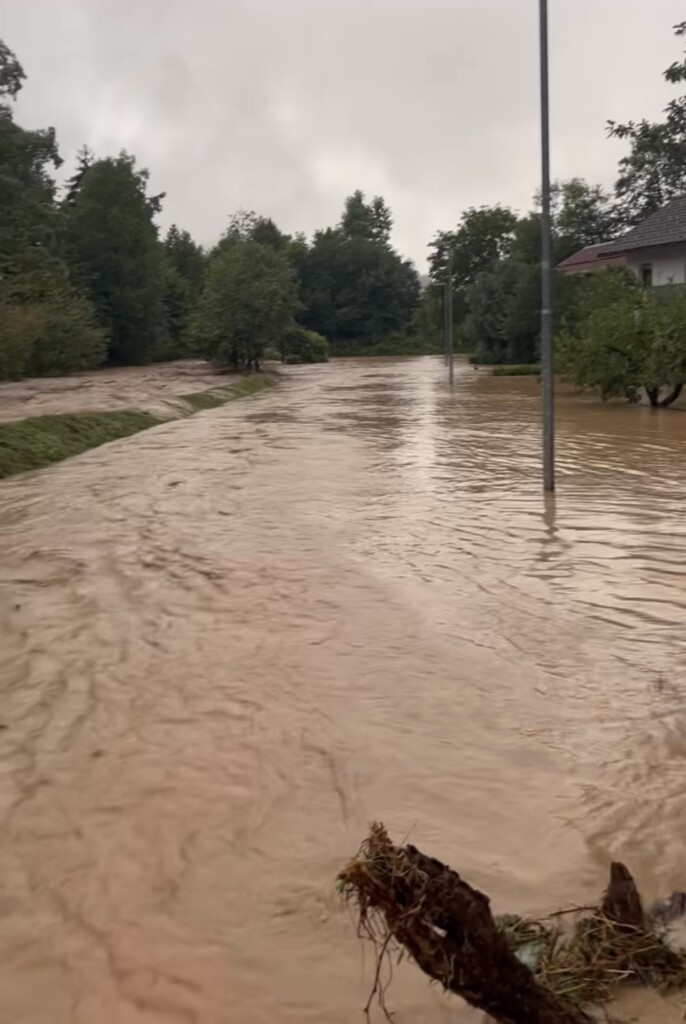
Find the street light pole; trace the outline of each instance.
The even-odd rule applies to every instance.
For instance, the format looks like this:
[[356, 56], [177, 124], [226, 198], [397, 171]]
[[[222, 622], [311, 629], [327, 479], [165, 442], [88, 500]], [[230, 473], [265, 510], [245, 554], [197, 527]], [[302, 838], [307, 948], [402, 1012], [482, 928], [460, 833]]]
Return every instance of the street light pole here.
[[446, 281], [441, 288], [442, 304], [442, 313], [443, 325], [442, 329], [443, 339], [443, 361], [446, 366], [448, 362], [448, 286]]
[[541, 125], [542, 155], [542, 167], [541, 258], [542, 297], [541, 320], [541, 369], [543, 416], [543, 480], [545, 492], [554, 492], [555, 488], [553, 335], [551, 280], [551, 196], [550, 173], [549, 86], [548, 20], [548, 0], [539, 0], [540, 18]]
[[453, 332], [453, 268], [452, 253], [450, 253], [448, 259], [448, 265], [447, 272], [448, 276], [447, 285], [447, 316], [446, 320], [447, 336], [447, 354], [449, 373], [449, 383], [452, 388], [454, 381], [454, 356], [453, 349], [454, 345]]

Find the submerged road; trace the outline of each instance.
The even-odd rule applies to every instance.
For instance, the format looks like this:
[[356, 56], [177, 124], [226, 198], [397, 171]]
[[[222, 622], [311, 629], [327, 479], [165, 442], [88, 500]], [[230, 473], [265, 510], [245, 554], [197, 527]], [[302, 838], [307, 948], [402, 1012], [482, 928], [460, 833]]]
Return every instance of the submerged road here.
[[[293, 371], [279, 389], [88, 452], [64, 464], [0, 483], [0, 1022], [29, 1024], [350, 1024], [360, 1020], [373, 974], [332, 882], [374, 818], [450, 864], [493, 897], [497, 909], [530, 912], [597, 899], [611, 858], [626, 860], [648, 897], [685, 887], [686, 631], [686, 417], [568, 397], [559, 401], [559, 493], [555, 508], [542, 500], [539, 472], [538, 383], [530, 379], [494, 379], [461, 366], [451, 395], [438, 359], [350, 361]], [[446, 1024], [480, 1019], [443, 998], [409, 963], [400, 965], [388, 1000], [399, 1024]], [[638, 1009], [653, 1024], [679, 1019], [667, 1004]]]

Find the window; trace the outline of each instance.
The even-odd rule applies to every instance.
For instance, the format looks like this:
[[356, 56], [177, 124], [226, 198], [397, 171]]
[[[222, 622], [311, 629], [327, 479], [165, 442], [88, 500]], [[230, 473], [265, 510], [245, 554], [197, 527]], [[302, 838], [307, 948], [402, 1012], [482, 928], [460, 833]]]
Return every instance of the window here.
[[653, 271], [652, 264], [643, 264], [641, 267], [641, 280], [644, 287], [651, 287], [653, 283]]

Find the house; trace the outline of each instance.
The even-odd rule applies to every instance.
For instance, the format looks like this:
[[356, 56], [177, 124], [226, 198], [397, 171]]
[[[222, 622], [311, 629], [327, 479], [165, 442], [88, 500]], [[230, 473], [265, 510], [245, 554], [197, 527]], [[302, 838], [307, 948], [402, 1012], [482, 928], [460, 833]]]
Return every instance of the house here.
[[614, 242], [604, 248], [604, 256], [623, 256], [629, 268], [644, 285], [657, 287], [686, 284], [686, 195], [673, 200]]
[[626, 256], [620, 253], [616, 254], [608, 254], [607, 249], [613, 243], [600, 243], [587, 246], [572, 255], [558, 264], [557, 269], [567, 274], [588, 274], [607, 267], [626, 266], [627, 262]]

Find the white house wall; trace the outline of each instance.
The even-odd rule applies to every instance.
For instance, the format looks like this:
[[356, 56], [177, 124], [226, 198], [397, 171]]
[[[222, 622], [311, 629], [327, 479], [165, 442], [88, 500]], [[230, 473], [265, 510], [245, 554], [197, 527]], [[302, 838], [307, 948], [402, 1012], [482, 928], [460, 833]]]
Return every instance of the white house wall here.
[[661, 286], [686, 284], [686, 245], [682, 246], [671, 246], [667, 249], [641, 250], [628, 254], [628, 267], [642, 280], [642, 268], [649, 263], [652, 267], [652, 286]]

